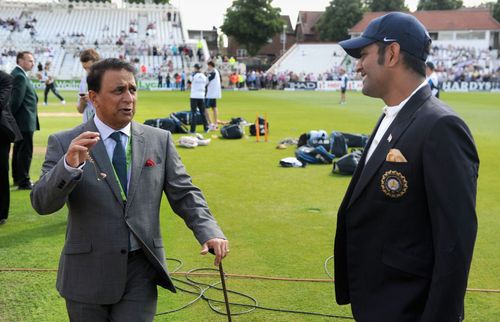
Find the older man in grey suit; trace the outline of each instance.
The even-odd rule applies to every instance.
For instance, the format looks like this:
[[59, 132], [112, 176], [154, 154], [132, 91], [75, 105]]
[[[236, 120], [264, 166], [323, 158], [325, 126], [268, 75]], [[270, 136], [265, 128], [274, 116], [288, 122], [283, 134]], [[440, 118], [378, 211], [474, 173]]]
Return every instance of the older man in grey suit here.
[[166, 269], [163, 241], [160, 234], [159, 213], [162, 194], [165, 193], [172, 208], [185, 222], [202, 245], [202, 254], [206, 254], [210, 248], [214, 249], [216, 266], [228, 253], [228, 242], [214, 219], [200, 190], [193, 185], [175, 149], [170, 133], [133, 122], [137, 97], [133, 66], [117, 59], [107, 59], [93, 65], [88, 76], [89, 96], [96, 110], [96, 116], [87, 122], [68, 131], [50, 135], [41, 178], [34, 186], [31, 196], [33, 206], [39, 214], [50, 214], [68, 205], [68, 222], [65, 245], [61, 255], [56, 288], [65, 299], [70, 321], [152, 321], [156, 310], [157, 284], [174, 292], [175, 288]]

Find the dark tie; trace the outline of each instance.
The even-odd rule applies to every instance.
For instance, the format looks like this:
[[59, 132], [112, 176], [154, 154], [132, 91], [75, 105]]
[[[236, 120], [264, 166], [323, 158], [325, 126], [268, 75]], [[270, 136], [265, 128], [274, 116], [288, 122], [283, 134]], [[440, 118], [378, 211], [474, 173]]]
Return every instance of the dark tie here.
[[116, 143], [113, 153], [112, 162], [116, 173], [120, 182], [125, 195], [127, 195], [127, 171], [126, 154], [124, 149], [120, 137], [122, 132], [113, 132], [110, 136]]

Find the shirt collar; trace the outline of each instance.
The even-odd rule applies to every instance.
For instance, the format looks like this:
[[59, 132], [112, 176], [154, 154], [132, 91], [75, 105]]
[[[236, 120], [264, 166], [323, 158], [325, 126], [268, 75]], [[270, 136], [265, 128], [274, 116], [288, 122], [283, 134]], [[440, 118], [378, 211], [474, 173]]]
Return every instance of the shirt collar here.
[[[113, 129], [101, 121], [96, 114], [94, 117], [94, 122], [100, 134], [103, 141], [107, 139], [113, 133], [117, 131]], [[130, 137], [131, 129], [131, 123], [128, 123], [126, 126], [118, 130], [116, 130]]]
[[383, 109], [384, 114], [388, 117], [396, 117], [399, 112], [403, 107], [417, 91], [428, 84], [426, 80], [424, 80], [408, 97], [399, 104], [394, 106], [385, 106]]

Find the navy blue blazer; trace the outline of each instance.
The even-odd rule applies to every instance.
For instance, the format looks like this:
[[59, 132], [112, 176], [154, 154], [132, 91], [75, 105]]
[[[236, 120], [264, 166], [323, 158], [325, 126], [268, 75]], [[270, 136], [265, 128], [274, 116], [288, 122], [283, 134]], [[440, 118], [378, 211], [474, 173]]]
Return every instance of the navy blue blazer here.
[[[338, 213], [334, 255], [336, 300], [340, 304], [351, 303], [353, 314], [357, 321], [382, 321], [386, 322], [419, 321], [459, 321], [463, 316], [464, 297], [477, 229], [477, 221], [475, 209], [479, 159], [472, 136], [467, 126], [450, 108], [432, 95], [430, 88], [426, 86], [418, 91], [401, 110], [365, 166], [366, 149], [354, 174]], [[399, 149], [408, 162], [387, 162], [386, 157], [390, 149]], [[368, 143], [369, 147], [382, 118], [381, 117]]]

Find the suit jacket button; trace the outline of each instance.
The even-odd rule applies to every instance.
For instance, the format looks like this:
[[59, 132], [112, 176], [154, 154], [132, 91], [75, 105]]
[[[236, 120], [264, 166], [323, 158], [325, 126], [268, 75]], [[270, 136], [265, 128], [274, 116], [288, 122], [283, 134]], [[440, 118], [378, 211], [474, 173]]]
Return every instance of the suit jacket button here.
[[121, 249], [120, 252], [121, 254], [125, 254], [128, 252], [124, 249]]

